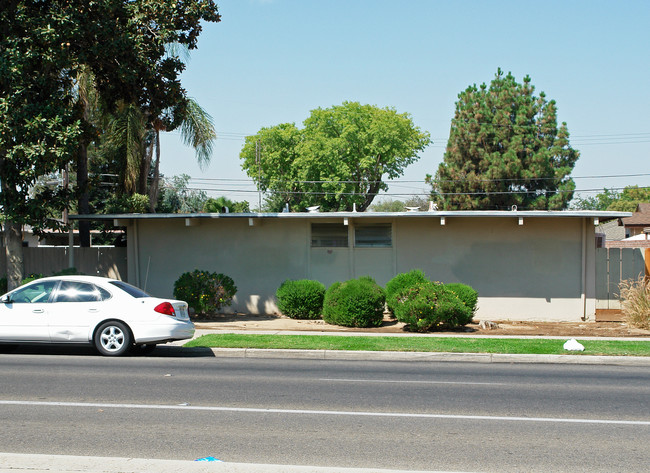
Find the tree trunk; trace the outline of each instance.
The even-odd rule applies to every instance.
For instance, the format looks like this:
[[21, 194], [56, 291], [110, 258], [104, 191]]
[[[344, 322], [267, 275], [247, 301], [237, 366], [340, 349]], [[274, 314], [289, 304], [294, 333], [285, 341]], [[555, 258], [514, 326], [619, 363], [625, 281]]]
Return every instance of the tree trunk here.
[[159, 190], [159, 181], [160, 175], [159, 171], [160, 163], [160, 146], [159, 131], [157, 128], [155, 131], [155, 151], [156, 155], [154, 169], [154, 173], [152, 181], [149, 192], [149, 201], [150, 213], [155, 213]]
[[9, 291], [21, 285], [22, 280], [24, 279], [22, 235], [22, 230], [21, 225], [13, 222], [7, 221], [4, 226], [6, 262], [7, 287]]
[[357, 211], [364, 212], [370, 205], [373, 201], [379, 191], [380, 185], [379, 181], [375, 180], [370, 185], [363, 203], [358, 207], [357, 206]]
[[149, 147], [145, 150], [143, 158], [141, 162], [139, 174], [138, 193], [143, 195], [147, 195], [148, 191], [148, 180], [151, 168], [151, 164], [154, 147], [156, 146], [155, 143], [151, 143]]
[[[89, 207], [88, 172], [87, 143], [82, 139], [80, 142], [77, 157], [77, 179], [78, 201], [78, 213], [82, 215], [90, 214]], [[90, 247], [90, 221], [86, 220], [79, 220], [79, 234], [81, 247]]]
[[[4, 223], [4, 241], [5, 247], [6, 269], [7, 287], [9, 291], [21, 285], [23, 278], [23, 258], [22, 235], [22, 225], [7, 219]], [[0, 149], [0, 198], [5, 211], [10, 208], [9, 204], [15, 197], [15, 191], [8, 182], [7, 176], [8, 172], [6, 158], [6, 154], [3, 149]]]

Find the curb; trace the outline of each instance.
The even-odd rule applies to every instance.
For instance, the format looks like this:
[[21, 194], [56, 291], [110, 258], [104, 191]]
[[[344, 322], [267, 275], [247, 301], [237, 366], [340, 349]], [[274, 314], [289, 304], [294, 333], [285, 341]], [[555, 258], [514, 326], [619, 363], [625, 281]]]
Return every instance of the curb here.
[[70, 473], [74, 472], [99, 473], [200, 473], [333, 473], [428, 473], [421, 471], [389, 470], [378, 469], [325, 467], [234, 463], [213, 461], [209, 462], [203, 462], [176, 460], [160, 460], [137, 458], [92, 457], [59, 455], [25, 454], [0, 453], [0, 473], [9, 473], [23, 471], [31, 473]]
[[466, 362], [489, 363], [535, 363], [558, 364], [611, 365], [632, 366], [650, 366], [650, 357], [624, 356], [563, 355], [508, 354], [470, 353], [429, 352], [362, 351], [320, 350], [265, 349], [242, 348], [210, 348], [215, 357], [246, 358], [269, 358], [313, 359], [349, 361], [399, 361], [422, 362]]

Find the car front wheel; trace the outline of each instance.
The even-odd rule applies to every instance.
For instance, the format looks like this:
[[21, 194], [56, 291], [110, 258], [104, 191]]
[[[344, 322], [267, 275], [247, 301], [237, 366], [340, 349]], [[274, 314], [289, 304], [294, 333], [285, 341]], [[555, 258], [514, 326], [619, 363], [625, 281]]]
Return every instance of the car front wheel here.
[[95, 333], [94, 340], [94, 344], [98, 352], [105, 356], [119, 356], [125, 354], [131, 346], [132, 340], [129, 329], [123, 323], [115, 321], [110, 321], [102, 324]]

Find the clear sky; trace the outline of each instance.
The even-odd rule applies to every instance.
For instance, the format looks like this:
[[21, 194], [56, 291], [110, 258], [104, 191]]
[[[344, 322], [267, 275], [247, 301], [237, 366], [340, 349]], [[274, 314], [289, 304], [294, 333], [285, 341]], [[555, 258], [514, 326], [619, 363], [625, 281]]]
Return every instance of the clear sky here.
[[[313, 109], [354, 101], [411, 113], [414, 123], [431, 134], [433, 142], [397, 182], [389, 183], [391, 198], [404, 199], [402, 194], [425, 193], [431, 188], [423, 183], [426, 173], [434, 174], [442, 159], [458, 94], [472, 84], [489, 83], [499, 68], [512, 73], [519, 83], [528, 74], [537, 90], [557, 102], [559, 122], [567, 122], [572, 146], [582, 154], [572, 174], [583, 197], [603, 188], [620, 188], [632, 184], [650, 187], [650, 0], [552, 0], [543, 2], [500, 0], [399, 0], [222, 0], [218, 2], [222, 22], [205, 26], [197, 50], [193, 51], [182, 80], [187, 92], [213, 117], [218, 136], [210, 166], [200, 170], [192, 149], [183, 145], [177, 132], [166, 133], [162, 140], [161, 170], [167, 177], [183, 173], [192, 176], [191, 187], [205, 189], [210, 196], [225, 195], [234, 200], [248, 200], [255, 208], [258, 199], [254, 184], [241, 169], [239, 155], [245, 136], [255, 134], [260, 128], [290, 122], [300, 126]], [[638, 174], [642, 176], [594, 178]]]

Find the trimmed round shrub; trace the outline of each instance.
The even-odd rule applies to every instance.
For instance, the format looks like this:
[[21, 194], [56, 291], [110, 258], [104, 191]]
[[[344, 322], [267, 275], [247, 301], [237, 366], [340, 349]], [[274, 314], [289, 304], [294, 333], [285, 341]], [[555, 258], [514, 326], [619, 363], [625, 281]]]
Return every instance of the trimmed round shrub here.
[[352, 327], [374, 327], [382, 325], [385, 300], [384, 290], [370, 277], [363, 277], [347, 281], [334, 283], [327, 291], [324, 298], [323, 315], [324, 321], [331, 324]]
[[407, 289], [400, 293], [400, 301], [395, 307], [395, 315], [398, 321], [405, 323], [407, 330], [423, 332], [435, 329], [454, 328], [465, 325], [471, 321], [473, 315], [471, 309], [460, 300], [455, 293], [442, 284], [433, 282], [425, 282]]
[[421, 283], [427, 282], [429, 281], [424, 272], [418, 269], [415, 269], [408, 272], [398, 274], [387, 283], [385, 288], [386, 298], [386, 303], [389, 309], [394, 313], [394, 307], [398, 302], [398, 297], [399, 293], [406, 289]]
[[326, 289], [324, 285], [318, 281], [305, 279], [303, 280], [287, 280], [282, 283], [276, 292], [277, 305], [281, 313], [291, 318], [298, 319], [317, 319], [321, 317]]
[[478, 292], [470, 286], [465, 284], [459, 283], [450, 283], [445, 285], [449, 289], [457, 295], [460, 300], [464, 302], [467, 307], [469, 307], [472, 312], [472, 316], [476, 313], [478, 297]]
[[182, 274], [174, 284], [174, 298], [187, 302], [190, 308], [194, 309], [196, 314], [208, 314], [218, 312], [223, 306], [228, 306], [232, 304], [232, 300], [237, 291], [234, 281], [228, 276], [218, 273], [213, 273], [206, 271], [195, 270], [192, 272], [187, 272]]

